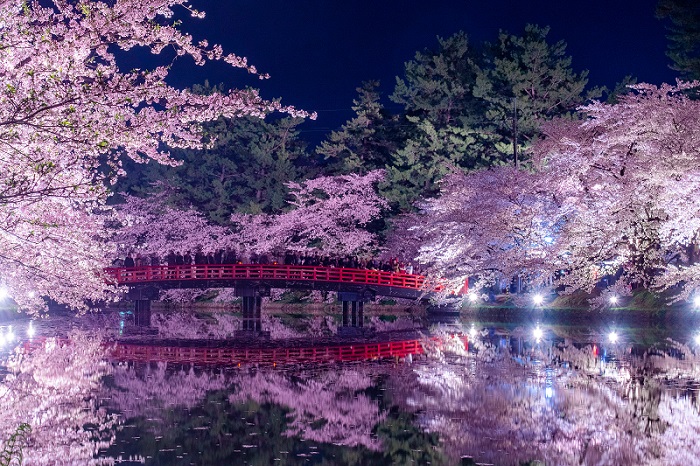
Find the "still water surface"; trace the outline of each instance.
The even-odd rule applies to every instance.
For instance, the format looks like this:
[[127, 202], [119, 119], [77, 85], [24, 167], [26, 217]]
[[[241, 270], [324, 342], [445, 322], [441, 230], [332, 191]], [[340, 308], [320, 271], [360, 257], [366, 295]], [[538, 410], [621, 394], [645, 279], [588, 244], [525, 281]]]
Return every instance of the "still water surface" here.
[[[19, 439], [24, 464], [277, 465], [489, 464], [684, 465], [700, 464], [700, 353], [693, 324], [678, 325], [618, 323], [604, 317], [565, 321], [554, 317], [476, 320], [464, 317], [439, 324], [401, 318], [393, 322], [372, 319], [374, 330], [361, 335], [339, 333], [330, 317], [299, 317], [296, 322], [265, 317], [262, 338], [241, 338], [239, 317], [224, 313], [205, 315], [189, 312], [153, 315], [151, 328], [135, 328], [127, 315], [113, 311], [82, 319], [52, 318], [31, 324], [35, 334], [30, 339], [28, 320], [0, 321], [0, 439], [7, 440], [19, 424], [27, 422], [33, 430]], [[340, 345], [359, 347], [366, 342], [410, 341], [419, 339], [426, 351], [420, 355], [353, 361], [329, 361], [300, 352], [255, 360], [252, 356], [270, 348], [322, 348]], [[210, 356], [221, 349], [230, 360]], [[212, 351], [203, 360], [202, 347]], [[247, 347], [249, 359], [240, 359]]]

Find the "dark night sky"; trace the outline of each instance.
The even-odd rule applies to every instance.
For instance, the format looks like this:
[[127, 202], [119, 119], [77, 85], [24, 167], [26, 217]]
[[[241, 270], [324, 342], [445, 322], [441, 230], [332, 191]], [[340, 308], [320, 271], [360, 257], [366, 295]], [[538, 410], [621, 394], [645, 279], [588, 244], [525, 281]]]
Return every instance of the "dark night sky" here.
[[258, 69], [271, 75], [267, 82], [248, 78], [245, 72], [216, 64], [197, 69], [190, 61], [182, 60], [173, 69], [170, 82], [179, 87], [208, 80], [212, 83], [222, 82], [231, 87], [256, 86], [265, 98], [283, 97], [283, 103], [319, 113], [318, 121], [305, 123], [303, 127], [308, 139], [315, 141], [353, 116], [350, 106], [357, 86], [364, 80], [379, 79], [385, 96], [391, 93], [397, 75], [402, 75], [404, 63], [412, 58], [417, 50], [437, 47], [436, 36], [447, 37], [460, 30], [466, 31], [473, 43], [495, 39], [500, 28], [519, 35], [527, 23], [551, 26], [549, 40], [566, 40], [575, 71], [589, 70], [589, 84], [612, 86], [630, 73], [641, 81], [658, 84], [675, 80], [675, 76], [664, 53], [666, 45], [664, 25], [654, 17], [656, 0], [429, 0], [348, 0], [342, 1], [312, 0], [192, 0], [192, 5], [207, 12], [205, 20], [187, 19], [183, 28], [198, 39], [206, 37], [212, 43], [222, 43], [224, 49], [247, 57]]

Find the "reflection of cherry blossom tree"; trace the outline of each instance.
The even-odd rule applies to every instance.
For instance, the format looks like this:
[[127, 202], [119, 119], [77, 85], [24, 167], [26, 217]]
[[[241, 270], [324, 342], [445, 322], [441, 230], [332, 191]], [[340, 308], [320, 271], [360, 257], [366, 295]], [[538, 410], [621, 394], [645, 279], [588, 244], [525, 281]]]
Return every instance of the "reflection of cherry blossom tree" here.
[[[641, 358], [627, 357], [624, 362], [603, 363], [590, 346], [579, 349], [569, 343], [535, 351], [517, 361], [506, 352], [493, 352], [494, 348], [475, 336], [474, 341], [480, 352], [459, 358], [429, 358], [394, 375], [394, 401], [418, 413], [419, 424], [428, 431], [438, 433], [452, 455], [473, 455], [478, 460], [510, 465], [537, 460], [560, 465], [595, 464], [694, 464], [698, 450], [696, 439], [700, 432], [700, 416], [697, 403], [692, 397], [675, 395], [667, 377], [675, 373], [695, 377], [695, 356], [692, 352], [679, 356], [658, 348]], [[684, 346], [673, 344], [675, 353]]]
[[111, 464], [113, 460], [105, 458], [93, 459], [98, 452], [111, 444], [118, 419], [98, 403], [98, 390], [104, 376], [110, 372], [110, 365], [104, 361], [105, 350], [101, 338], [82, 332], [74, 331], [69, 334], [69, 340], [50, 338], [28, 351], [21, 348], [9, 359], [7, 366], [10, 372], [0, 386], [0, 439], [7, 439], [21, 423], [27, 422], [33, 430], [27, 435], [28, 445], [23, 449], [24, 465], [40, 465], [55, 464], [57, 457], [65, 464]]
[[372, 382], [369, 376], [355, 370], [345, 368], [313, 374], [299, 374], [299, 378], [289, 378], [278, 372], [259, 372], [238, 378], [236, 382], [236, 391], [228, 398], [232, 403], [243, 402], [250, 399], [259, 403], [275, 403], [290, 409], [287, 436], [299, 436], [308, 440], [333, 443], [349, 446], [362, 446], [375, 450], [380, 448], [379, 442], [371, 434], [374, 427], [385, 418], [385, 414], [380, 412], [378, 405], [362, 392], [371, 386]]
[[114, 387], [109, 389], [106, 396], [109, 400], [109, 406], [117, 410], [128, 419], [142, 416], [159, 418], [163, 411], [174, 409], [189, 409], [200, 403], [204, 398], [207, 392], [226, 388], [230, 384], [222, 373], [214, 371], [197, 371], [193, 368], [168, 367], [167, 363], [133, 366], [121, 364], [116, 366], [113, 371], [112, 376]]

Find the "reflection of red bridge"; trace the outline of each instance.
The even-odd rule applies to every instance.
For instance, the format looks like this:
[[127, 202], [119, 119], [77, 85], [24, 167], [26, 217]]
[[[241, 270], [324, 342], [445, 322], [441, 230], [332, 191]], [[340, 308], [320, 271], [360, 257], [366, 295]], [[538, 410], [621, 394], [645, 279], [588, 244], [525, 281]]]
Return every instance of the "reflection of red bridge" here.
[[300, 266], [273, 264], [207, 264], [205, 265], [149, 266], [125, 268], [115, 267], [105, 269], [106, 274], [113, 279], [116, 284], [134, 287], [153, 285], [162, 288], [213, 288], [262, 286], [268, 288], [297, 288], [355, 292], [410, 298], [417, 298], [426, 291], [435, 291], [440, 288], [429, 284], [424, 276], [411, 274], [348, 268], [337, 268], [317, 266]]
[[[203, 347], [155, 345], [128, 343], [118, 343], [112, 353], [112, 357], [119, 361], [185, 363], [209, 365], [270, 364], [268, 365], [319, 362], [336, 362], [369, 360], [385, 358], [403, 358], [409, 355], [424, 354], [423, 340], [404, 340], [400, 341], [321, 345], [302, 347]], [[441, 346], [441, 340], [431, 339], [429, 344]], [[462, 341], [466, 348], [467, 342], [464, 337]]]

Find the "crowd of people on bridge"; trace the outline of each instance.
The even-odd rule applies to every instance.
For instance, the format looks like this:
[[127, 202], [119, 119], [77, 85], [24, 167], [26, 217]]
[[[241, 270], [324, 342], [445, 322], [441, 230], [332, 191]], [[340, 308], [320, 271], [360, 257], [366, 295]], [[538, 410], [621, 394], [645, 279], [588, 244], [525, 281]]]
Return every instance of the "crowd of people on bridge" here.
[[112, 264], [117, 267], [127, 267], [197, 265], [215, 264], [279, 264], [301, 266], [319, 266], [335, 268], [350, 268], [412, 274], [422, 274], [422, 270], [410, 262], [403, 262], [396, 257], [386, 260], [369, 257], [360, 257], [353, 255], [340, 256], [330, 255], [322, 255], [317, 252], [309, 252], [287, 251], [280, 257], [273, 254], [260, 254], [253, 252], [246, 254], [242, 254], [230, 248], [205, 253], [199, 248], [193, 255], [190, 250], [183, 253], [171, 250], [165, 257], [161, 257], [154, 253], [150, 254], [129, 254], [123, 259], [118, 259]]

